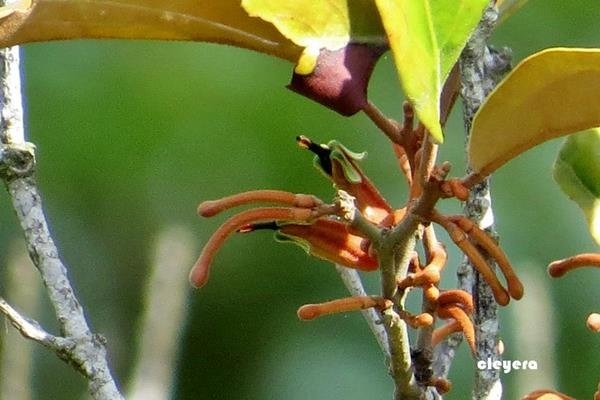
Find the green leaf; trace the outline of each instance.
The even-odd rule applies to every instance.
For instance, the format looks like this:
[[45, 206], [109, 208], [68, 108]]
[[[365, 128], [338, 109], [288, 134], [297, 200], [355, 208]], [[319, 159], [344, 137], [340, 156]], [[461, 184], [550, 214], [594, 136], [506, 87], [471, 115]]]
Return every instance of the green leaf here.
[[315, 69], [320, 50], [325, 49], [333, 51], [341, 49], [351, 42], [366, 43], [382, 43], [384, 39], [383, 31], [375, 9], [371, 0], [306, 0], [284, 1], [262, 0], [242, 0], [242, 6], [251, 16], [258, 17], [273, 24], [285, 37], [304, 49], [296, 67], [296, 73], [304, 75], [309, 74]]
[[522, 61], [497, 87], [490, 95], [474, 117], [468, 148], [469, 161], [474, 171], [485, 177], [508, 161], [535, 146], [548, 140], [595, 127], [600, 126], [600, 49], [553, 48], [539, 52]]
[[0, 8], [0, 46], [4, 47], [25, 43], [54, 40], [69, 39], [104, 38], [203, 41], [228, 44], [255, 50], [295, 62], [303, 49], [285, 37], [270, 24], [257, 18], [252, 18], [241, 8], [240, 0], [222, 0], [216, 1], [180, 0], [176, 1], [150, 0], [26, 0]]
[[443, 142], [443, 135], [440, 120], [440, 99], [442, 87], [450, 71], [457, 60], [470, 35], [477, 25], [489, 1], [485, 0], [376, 0], [377, 5], [390, 43], [399, 77], [406, 95], [412, 103], [420, 120], [438, 142]]
[[569, 136], [564, 143], [555, 161], [553, 174], [554, 178], [561, 188], [572, 200], [576, 202], [583, 211], [588, 223], [589, 229], [596, 242], [600, 245], [600, 128], [595, 128]]

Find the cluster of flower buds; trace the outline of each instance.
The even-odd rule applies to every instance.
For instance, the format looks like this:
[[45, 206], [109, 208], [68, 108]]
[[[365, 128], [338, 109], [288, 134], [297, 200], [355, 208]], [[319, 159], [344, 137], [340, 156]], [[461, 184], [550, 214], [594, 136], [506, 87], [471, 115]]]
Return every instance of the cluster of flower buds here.
[[[233, 233], [245, 233], [266, 229], [273, 230], [278, 241], [291, 242], [300, 246], [312, 255], [347, 267], [365, 271], [372, 271], [378, 268], [378, 257], [368, 238], [343, 215], [345, 211], [339, 199], [329, 205], [312, 195], [298, 194], [276, 190], [256, 190], [242, 193], [220, 199], [201, 203], [197, 212], [204, 217], [211, 217], [223, 211], [239, 206], [269, 203], [276, 206], [251, 208], [235, 215], [220, 226], [206, 244], [190, 275], [191, 283], [198, 288], [206, 283], [213, 258], [226, 239]], [[407, 277], [397, 282], [399, 291], [421, 288], [431, 307], [431, 311], [415, 315], [400, 309], [398, 315], [414, 328], [431, 327], [436, 317], [450, 321], [433, 332], [432, 343], [436, 344], [449, 334], [458, 331], [463, 333], [472, 350], [475, 342], [473, 325], [469, 317], [474, 308], [470, 293], [459, 290], [440, 291], [438, 287], [442, 270], [448, 258], [443, 245], [436, 240], [430, 243], [427, 264], [422, 268], [416, 254]], [[321, 145], [304, 136], [298, 136], [297, 144], [315, 154], [314, 164], [334, 185], [338, 192], [349, 195], [357, 212], [377, 229], [392, 228], [403, 220], [407, 208], [394, 209], [359, 167], [359, 162], [365, 157], [365, 153], [354, 153], [335, 140]], [[467, 254], [492, 289], [498, 303], [505, 306], [511, 297], [518, 299], [523, 295], [523, 288], [504, 254], [489, 236], [470, 221], [462, 216], [443, 216], [435, 211], [430, 219], [444, 227], [458, 246]], [[332, 313], [374, 308], [381, 310], [394, 306], [391, 300], [376, 296], [356, 296], [318, 304], [305, 305], [299, 309], [298, 316], [305, 321]], [[476, 247], [480, 246], [497, 261], [507, 283], [506, 290]], [[444, 180], [440, 177], [440, 190], [449, 197], [466, 191], [457, 180]], [[406, 154], [396, 151], [401, 163]]]
[[[302, 247], [310, 254], [348, 267], [371, 272], [379, 267], [375, 253], [370, 252], [367, 239], [359, 232], [338, 216], [341, 208], [336, 204], [327, 204], [314, 196], [275, 190], [258, 190], [238, 194], [220, 199], [201, 203], [198, 208], [199, 216], [210, 217], [234, 207], [259, 203], [272, 203], [279, 207], [260, 207], [243, 211], [227, 220], [213, 235], [205, 246], [201, 255], [190, 273], [190, 282], [197, 287], [203, 286], [207, 281], [212, 260], [227, 237], [236, 232], [245, 233], [263, 229], [271, 229], [276, 231], [276, 238], [280, 241], [292, 242]], [[318, 145], [304, 137], [299, 137], [298, 142], [301, 147], [310, 149], [317, 155], [316, 164], [322, 172], [332, 180], [338, 189], [346, 191], [356, 198], [357, 208], [373, 223], [393, 223], [394, 211], [356, 164], [365, 154], [353, 153], [337, 142], [332, 142], [327, 145]]]

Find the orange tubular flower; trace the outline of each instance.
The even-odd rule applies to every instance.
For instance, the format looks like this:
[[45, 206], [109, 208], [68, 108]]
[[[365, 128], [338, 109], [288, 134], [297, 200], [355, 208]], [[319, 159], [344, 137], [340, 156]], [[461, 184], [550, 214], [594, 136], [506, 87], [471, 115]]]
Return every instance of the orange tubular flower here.
[[464, 335], [465, 339], [469, 345], [473, 354], [475, 354], [475, 333], [473, 324], [469, 318], [464, 310], [460, 306], [454, 305], [448, 305], [444, 307], [438, 307], [437, 314], [440, 318], [445, 319], [453, 318], [458, 324]]
[[349, 267], [365, 271], [372, 271], [378, 269], [378, 261], [375, 255], [371, 255], [368, 251], [364, 251], [361, 247], [364, 238], [348, 232], [347, 225], [335, 220], [326, 218], [321, 218], [309, 225], [303, 224], [280, 224], [277, 231], [276, 240], [283, 242], [291, 242], [298, 245], [306, 250], [310, 254], [319, 258]]

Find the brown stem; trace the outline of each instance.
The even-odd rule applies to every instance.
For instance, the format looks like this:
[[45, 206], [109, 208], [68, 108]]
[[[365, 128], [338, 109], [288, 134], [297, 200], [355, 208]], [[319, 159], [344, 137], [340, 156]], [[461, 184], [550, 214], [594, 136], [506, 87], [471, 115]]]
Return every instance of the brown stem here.
[[401, 146], [397, 144], [393, 143], [393, 147], [396, 157], [398, 161], [398, 165], [406, 179], [409, 187], [412, 186], [413, 180], [411, 164], [405, 149]]
[[476, 172], [472, 172], [460, 180], [463, 186], [469, 189], [480, 183], [481, 183], [488, 177]]
[[376, 105], [370, 101], [367, 102], [363, 109], [365, 113], [373, 122], [392, 142], [402, 146], [404, 142], [404, 138], [402, 134], [402, 131], [398, 123], [392, 119], [386, 117]]

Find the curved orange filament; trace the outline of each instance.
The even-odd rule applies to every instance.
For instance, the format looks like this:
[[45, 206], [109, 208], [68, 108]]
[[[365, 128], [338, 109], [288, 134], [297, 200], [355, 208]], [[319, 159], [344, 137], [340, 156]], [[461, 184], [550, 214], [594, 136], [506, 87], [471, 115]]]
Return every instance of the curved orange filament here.
[[304, 208], [313, 208], [323, 204], [321, 200], [312, 195], [302, 194], [297, 194], [285, 191], [277, 190], [255, 190], [236, 194], [216, 200], [203, 201], [199, 206], [197, 210], [198, 214], [204, 217], [211, 217], [221, 212], [241, 205], [259, 202], [265, 202], [286, 205], [293, 207]]
[[464, 311], [468, 314], [472, 314], [474, 309], [472, 296], [467, 292], [463, 290], [457, 289], [449, 290], [442, 291], [439, 295], [438, 300], [438, 305], [443, 308], [449, 305], [458, 305], [462, 307]]
[[555, 261], [550, 264], [548, 268], [548, 271], [551, 276], [555, 278], [560, 277], [572, 270], [578, 268], [587, 266], [596, 267], [600, 267], [600, 253], [584, 253], [561, 260]]
[[348, 226], [338, 221], [323, 218], [315, 220], [312, 224], [308, 225], [304, 224], [287, 224], [283, 225], [278, 229], [281, 233], [287, 236], [296, 237], [310, 244], [310, 253], [314, 256], [340, 264], [349, 267], [367, 271], [372, 271], [378, 269], [378, 262], [377, 257], [362, 249], [362, 245], [365, 238], [349, 233], [346, 228]]
[[391, 301], [377, 296], [354, 296], [317, 304], [310, 304], [304, 305], [298, 309], [297, 314], [300, 320], [312, 320], [318, 317], [325, 315], [344, 312], [357, 311], [374, 307], [380, 309], [384, 309], [392, 306], [394, 304]]
[[458, 321], [452, 320], [445, 324], [440, 327], [436, 328], [433, 332], [431, 341], [432, 347], [436, 346], [443, 340], [450, 335], [457, 332], [461, 332], [461, 327]]
[[428, 285], [423, 288], [425, 297], [429, 302], [434, 303], [436, 302], [439, 297], [440, 293], [440, 291], [438, 287], [434, 285]]
[[472, 352], [474, 355], [476, 353], [475, 348], [475, 334], [474, 327], [471, 321], [465, 312], [461, 307], [454, 305], [448, 305], [444, 307], [438, 307], [437, 312], [438, 316], [443, 319], [453, 318], [456, 322], [457, 321]]
[[435, 212], [431, 215], [433, 221], [441, 225], [449, 234], [454, 243], [461, 249], [491, 288], [492, 292], [497, 303], [503, 306], [507, 305], [510, 300], [509, 294], [502, 285], [493, 271], [479, 251], [468, 239], [466, 233], [455, 224], [446, 218]]
[[416, 329], [432, 325], [434, 321], [434, 317], [428, 313], [423, 313], [415, 315], [408, 312], [404, 310], [399, 310], [398, 313], [399, 317], [403, 320], [410, 326]]
[[506, 255], [493, 239], [489, 235], [470, 220], [464, 216], [450, 216], [448, 219], [457, 224], [463, 230], [489, 254], [497, 263], [506, 280], [508, 291], [512, 298], [519, 300], [524, 295], [524, 288]]
[[398, 289], [402, 290], [409, 287], [420, 286], [425, 286], [429, 285], [436, 284], [441, 280], [440, 269], [427, 267], [417, 272], [408, 274], [405, 278], [398, 282]]
[[223, 223], [214, 233], [204, 247], [200, 256], [193, 267], [188, 278], [194, 287], [202, 287], [207, 282], [209, 275], [211, 262], [219, 249], [228, 237], [239, 229], [248, 224], [255, 223], [266, 222], [274, 220], [295, 221], [299, 222], [310, 220], [313, 216], [313, 210], [306, 208], [292, 208], [266, 207], [247, 210], [233, 216]]

